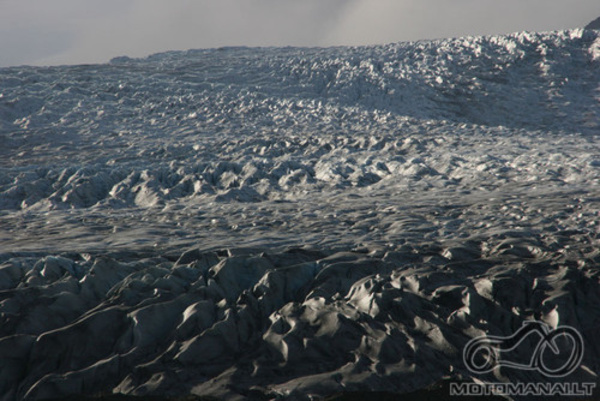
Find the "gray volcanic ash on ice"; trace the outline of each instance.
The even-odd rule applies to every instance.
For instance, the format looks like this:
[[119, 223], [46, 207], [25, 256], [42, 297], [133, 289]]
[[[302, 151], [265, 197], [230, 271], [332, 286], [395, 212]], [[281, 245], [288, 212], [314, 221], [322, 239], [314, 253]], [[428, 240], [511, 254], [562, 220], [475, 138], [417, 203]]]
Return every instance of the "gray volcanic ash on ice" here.
[[[458, 39], [353, 48], [233, 48], [164, 53], [141, 59], [118, 58], [107, 64], [44, 68], [24, 67], [0, 69], [0, 400], [7, 401], [118, 393], [137, 396], [207, 395], [225, 399], [318, 399], [345, 391], [408, 393], [440, 382], [515, 383], [597, 383], [600, 370], [600, 221], [600, 33], [594, 29]], [[466, 367], [462, 352], [469, 341], [480, 336], [512, 336], [528, 319], [577, 329], [583, 340], [583, 359], [567, 378], [546, 377], [541, 371], [503, 367], [477, 374]], [[529, 343], [516, 357], [527, 358], [536, 343]]]

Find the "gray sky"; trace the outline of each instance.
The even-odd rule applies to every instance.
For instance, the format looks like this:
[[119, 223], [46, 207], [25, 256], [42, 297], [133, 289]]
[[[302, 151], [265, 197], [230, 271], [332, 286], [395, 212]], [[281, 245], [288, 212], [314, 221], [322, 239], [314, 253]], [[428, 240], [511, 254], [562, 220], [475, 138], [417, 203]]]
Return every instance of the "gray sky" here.
[[473, 35], [501, 34], [524, 30], [542, 31], [581, 27], [600, 15], [600, 2], [595, 0], [300, 0], [0, 0], [0, 66], [27, 64], [38, 65], [72, 64], [105, 62], [114, 57], [124, 55], [138, 57], [161, 51], [226, 46], [317, 46], [379, 44], [402, 41]]

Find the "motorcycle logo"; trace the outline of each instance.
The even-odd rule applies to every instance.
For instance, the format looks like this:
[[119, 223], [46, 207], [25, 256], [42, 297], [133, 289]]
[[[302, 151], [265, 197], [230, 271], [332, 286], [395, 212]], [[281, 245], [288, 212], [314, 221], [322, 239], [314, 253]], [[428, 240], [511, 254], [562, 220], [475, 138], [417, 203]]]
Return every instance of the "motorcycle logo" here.
[[[560, 326], [553, 330], [545, 323], [538, 321], [531, 320], [524, 322], [521, 328], [510, 336], [505, 337], [497, 336], [484, 336], [475, 338], [469, 341], [463, 351], [463, 360], [468, 369], [472, 372], [478, 374], [488, 373], [498, 367], [503, 366], [523, 370], [536, 370], [548, 377], [565, 377], [578, 368], [582, 360], [584, 352], [584, 345], [582, 336], [577, 330], [569, 326]], [[501, 359], [500, 353], [514, 351], [526, 338], [537, 335], [538, 339], [528, 363], [520, 363]], [[557, 367], [557, 361], [561, 361]]]

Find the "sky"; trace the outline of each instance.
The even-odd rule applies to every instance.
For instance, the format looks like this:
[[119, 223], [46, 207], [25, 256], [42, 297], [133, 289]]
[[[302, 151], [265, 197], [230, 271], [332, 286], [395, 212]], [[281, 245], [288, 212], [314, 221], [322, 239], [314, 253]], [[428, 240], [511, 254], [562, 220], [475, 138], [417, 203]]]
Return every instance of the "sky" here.
[[160, 51], [233, 46], [320, 46], [382, 44], [396, 42], [477, 35], [502, 34], [525, 30], [544, 31], [582, 27], [600, 15], [600, 2], [595, 0], [299, 0], [0, 0], [0, 67], [20, 65], [50, 65], [104, 63], [117, 56], [143, 57]]

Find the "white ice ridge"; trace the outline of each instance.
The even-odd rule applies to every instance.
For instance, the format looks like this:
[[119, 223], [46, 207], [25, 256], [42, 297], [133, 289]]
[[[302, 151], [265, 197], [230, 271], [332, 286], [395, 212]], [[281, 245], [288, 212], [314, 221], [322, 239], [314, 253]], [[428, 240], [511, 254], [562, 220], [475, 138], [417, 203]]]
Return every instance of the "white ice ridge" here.
[[528, 318], [577, 328], [585, 340], [585, 357], [571, 380], [598, 383], [600, 355], [596, 339], [599, 325], [600, 167], [600, 32], [591, 29], [392, 44], [383, 46], [324, 48], [226, 48], [157, 54], [144, 59], [118, 58], [104, 65], [0, 68], [0, 401], [116, 393], [135, 395], [211, 395], [228, 399], [261, 398], [316, 399], [344, 391], [409, 392], [440, 381], [542, 381], [540, 374], [510, 370], [475, 376], [464, 367], [461, 352], [467, 341], [483, 334], [509, 336]]

